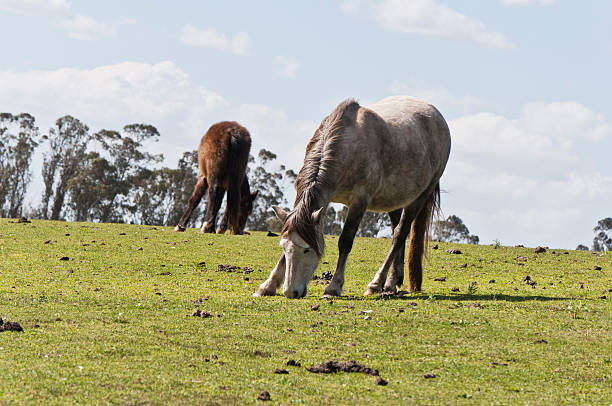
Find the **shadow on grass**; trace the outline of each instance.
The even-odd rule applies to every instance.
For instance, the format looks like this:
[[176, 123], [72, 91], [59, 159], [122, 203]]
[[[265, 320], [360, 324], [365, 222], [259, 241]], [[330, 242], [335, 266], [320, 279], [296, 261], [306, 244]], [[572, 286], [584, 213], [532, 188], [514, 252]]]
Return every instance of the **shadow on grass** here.
[[431, 295], [423, 294], [407, 294], [402, 296], [380, 296], [382, 300], [396, 299], [397, 300], [430, 300], [432, 299], [438, 301], [506, 301], [510, 302], [547, 301], [556, 301], [573, 300], [569, 297], [559, 297], [535, 295], [521, 295], [499, 294], [435, 294]]

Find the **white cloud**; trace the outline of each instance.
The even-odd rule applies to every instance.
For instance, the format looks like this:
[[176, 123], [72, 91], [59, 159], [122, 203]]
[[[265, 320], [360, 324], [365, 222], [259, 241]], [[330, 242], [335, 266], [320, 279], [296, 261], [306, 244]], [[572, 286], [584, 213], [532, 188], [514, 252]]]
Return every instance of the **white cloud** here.
[[483, 22], [477, 19], [469, 17], [451, 8], [439, 4], [434, 0], [368, 0], [354, 1], [346, 0], [341, 3], [342, 9], [349, 14], [364, 16], [377, 22], [384, 28], [391, 31], [428, 36], [445, 37], [470, 41], [501, 48], [512, 48], [513, 44], [506, 39], [503, 34], [489, 30]]
[[299, 63], [292, 59], [288, 58], [284, 56], [277, 56], [275, 60], [277, 64], [281, 66], [282, 71], [282, 75], [291, 78], [295, 77], [297, 71], [299, 67]]
[[49, 10], [64, 11], [70, 9], [70, 4], [65, 0], [0, 0], [0, 10], [5, 11], [21, 13], [36, 10]]
[[114, 35], [116, 31], [116, 26], [100, 22], [86, 15], [78, 14], [66, 19], [61, 22], [62, 27], [68, 30], [70, 38], [81, 40], [91, 40], [93, 35], [99, 34], [107, 36]]
[[532, 6], [541, 7], [553, 5], [557, 0], [500, 0], [503, 5], [512, 6]]
[[225, 33], [220, 33], [213, 29], [200, 29], [190, 24], [188, 24], [182, 27], [181, 39], [184, 43], [192, 46], [211, 47], [219, 50], [236, 54], [245, 54], [251, 42], [248, 34], [241, 32], [237, 33], [233, 38], [228, 38]]
[[[443, 196], [445, 215], [458, 214], [472, 231], [485, 242], [504, 236], [514, 242], [532, 245], [545, 244], [565, 248], [573, 248], [579, 243], [588, 242], [590, 230], [595, 221], [593, 217], [605, 212], [612, 197], [612, 177], [606, 173], [605, 152], [609, 150], [612, 131], [611, 123], [603, 116], [576, 102], [533, 102], [525, 104], [519, 116], [510, 118], [486, 112], [465, 116], [449, 122], [452, 140], [451, 156], [441, 186], [450, 193]], [[580, 234], [572, 234], [567, 230], [585, 230]]]
[[[174, 129], [173, 133], [166, 135], [173, 138], [177, 144], [181, 136], [199, 139], [205, 126], [205, 115], [217, 107], [228, 104], [221, 95], [191, 82], [187, 74], [172, 62], [163, 62], [154, 64], [128, 62], [98, 67], [90, 70], [66, 68], [50, 71], [34, 71], [22, 72], [0, 71], [0, 92], [3, 96], [0, 106], [0, 111], [24, 111], [33, 114], [38, 120], [49, 123], [62, 115], [69, 114], [82, 120], [93, 128], [120, 128], [124, 125], [135, 122], [144, 122], [159, 126]], [[176, 134], [177, 124], [183, 131]]]

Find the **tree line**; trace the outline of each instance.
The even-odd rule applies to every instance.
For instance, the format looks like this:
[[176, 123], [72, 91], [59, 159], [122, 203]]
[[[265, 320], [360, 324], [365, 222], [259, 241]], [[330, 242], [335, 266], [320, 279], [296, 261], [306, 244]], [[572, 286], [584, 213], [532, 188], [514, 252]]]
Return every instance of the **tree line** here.
[[[163, 154], [153, 154], [145, 150], [145, 143], [159, 140], [160, 134], [154, 126], [146, 124], [128, 124], [120, 131], [103, 129], [93, 133], [85, 123], [69, 115], [58, 118], [44, 135], [36, 125], [34, 116], [26, 113], [18, 114], [0, 113], [0, 217], [16, 218], [23, 215], [40, 219], [97, 222], [127, 222], [138, 224], [174, 226], [180, 218], [195, 185], [199, 173], [197, 151], [187, 151], [181, 157], [176, 168], [161, 166], [164, 158]], [[250, 156], [247, 172], [252, 190], [260, 190], [246, 228], [253, 230], [279, 230], [281, 225], [269, 209], [274, 204], [288, 209], [287, 192], [292, 187], [297, 175], [294, 171], [276, 163], [277, 154], [262, 148], [255, 156]], [[433, 240], [478, 244], [478, 237], [470, 234], [467, 228], [456, 215], [435, 222]], [[44, 146], [41, 176], [43, 184], [40, 205], [24, 209], [24, 201], [32, 179], [31, 167], [35, 150]], [[359, 229], [358, 236], [375, 237], [385, 228], [390, 229], [390, 220], [385, 213], [366, 212]], [[348, 209], [344, 207], [329, 206], [322, 226], [326, 234], [340, 234]], [[204, 210], [204, 204], [195, 211], [189, 226], [198, 226]]]

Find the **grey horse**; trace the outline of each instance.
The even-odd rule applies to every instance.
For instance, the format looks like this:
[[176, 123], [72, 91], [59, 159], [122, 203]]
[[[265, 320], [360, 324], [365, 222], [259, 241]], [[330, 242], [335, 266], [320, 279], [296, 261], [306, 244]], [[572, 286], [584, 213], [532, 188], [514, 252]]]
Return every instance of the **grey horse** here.
[[332, 113], [324, 119], [307, 146], [304, 162], [295, 183], [297, 193], [293, 209], [289, 212], [273, 207], [283, 224], [280, 243], [283, 253], [269, 277], [253, 295], [258, 296], [274, 295], [282, 283], [283, 294], [291, 299], [306, 296], [307, 287], [323, 255], [324, 245], [321, 220], [330, 202], [342, 203], [349, 208], [343, 229], [339, 239], [339, 255], [336, 269], [330, 284], [325, 289], [325, 295], [341, 296], [346, 262], [362, 217], [366, 211], [388, 212], [393, 228], [392, 246], [374, 278], [368, 285], [365, 294], [370, 295], [383, 291], [394, 292], [403, 284], [406, 239], [409, 235], [408, 264], [409, 290], [420, 291], [422, 282], [422, 260], [433, 214], [439, 207], [440, 191], [439, 180], [443, 173], [450, 153], [450, 136], [448, 126], [439, 111], [429, 103], [408, 96], [392, 96], [364, 108], [352, 99], [340, 103]]

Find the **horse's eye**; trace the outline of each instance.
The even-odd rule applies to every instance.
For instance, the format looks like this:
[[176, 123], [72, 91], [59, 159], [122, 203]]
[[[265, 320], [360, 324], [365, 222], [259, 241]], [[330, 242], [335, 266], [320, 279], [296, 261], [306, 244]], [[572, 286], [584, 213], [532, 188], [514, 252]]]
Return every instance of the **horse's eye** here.
[[311, 251], [311, 248], [305, 248], [304, 251], [304, 253], [307, 253]]

